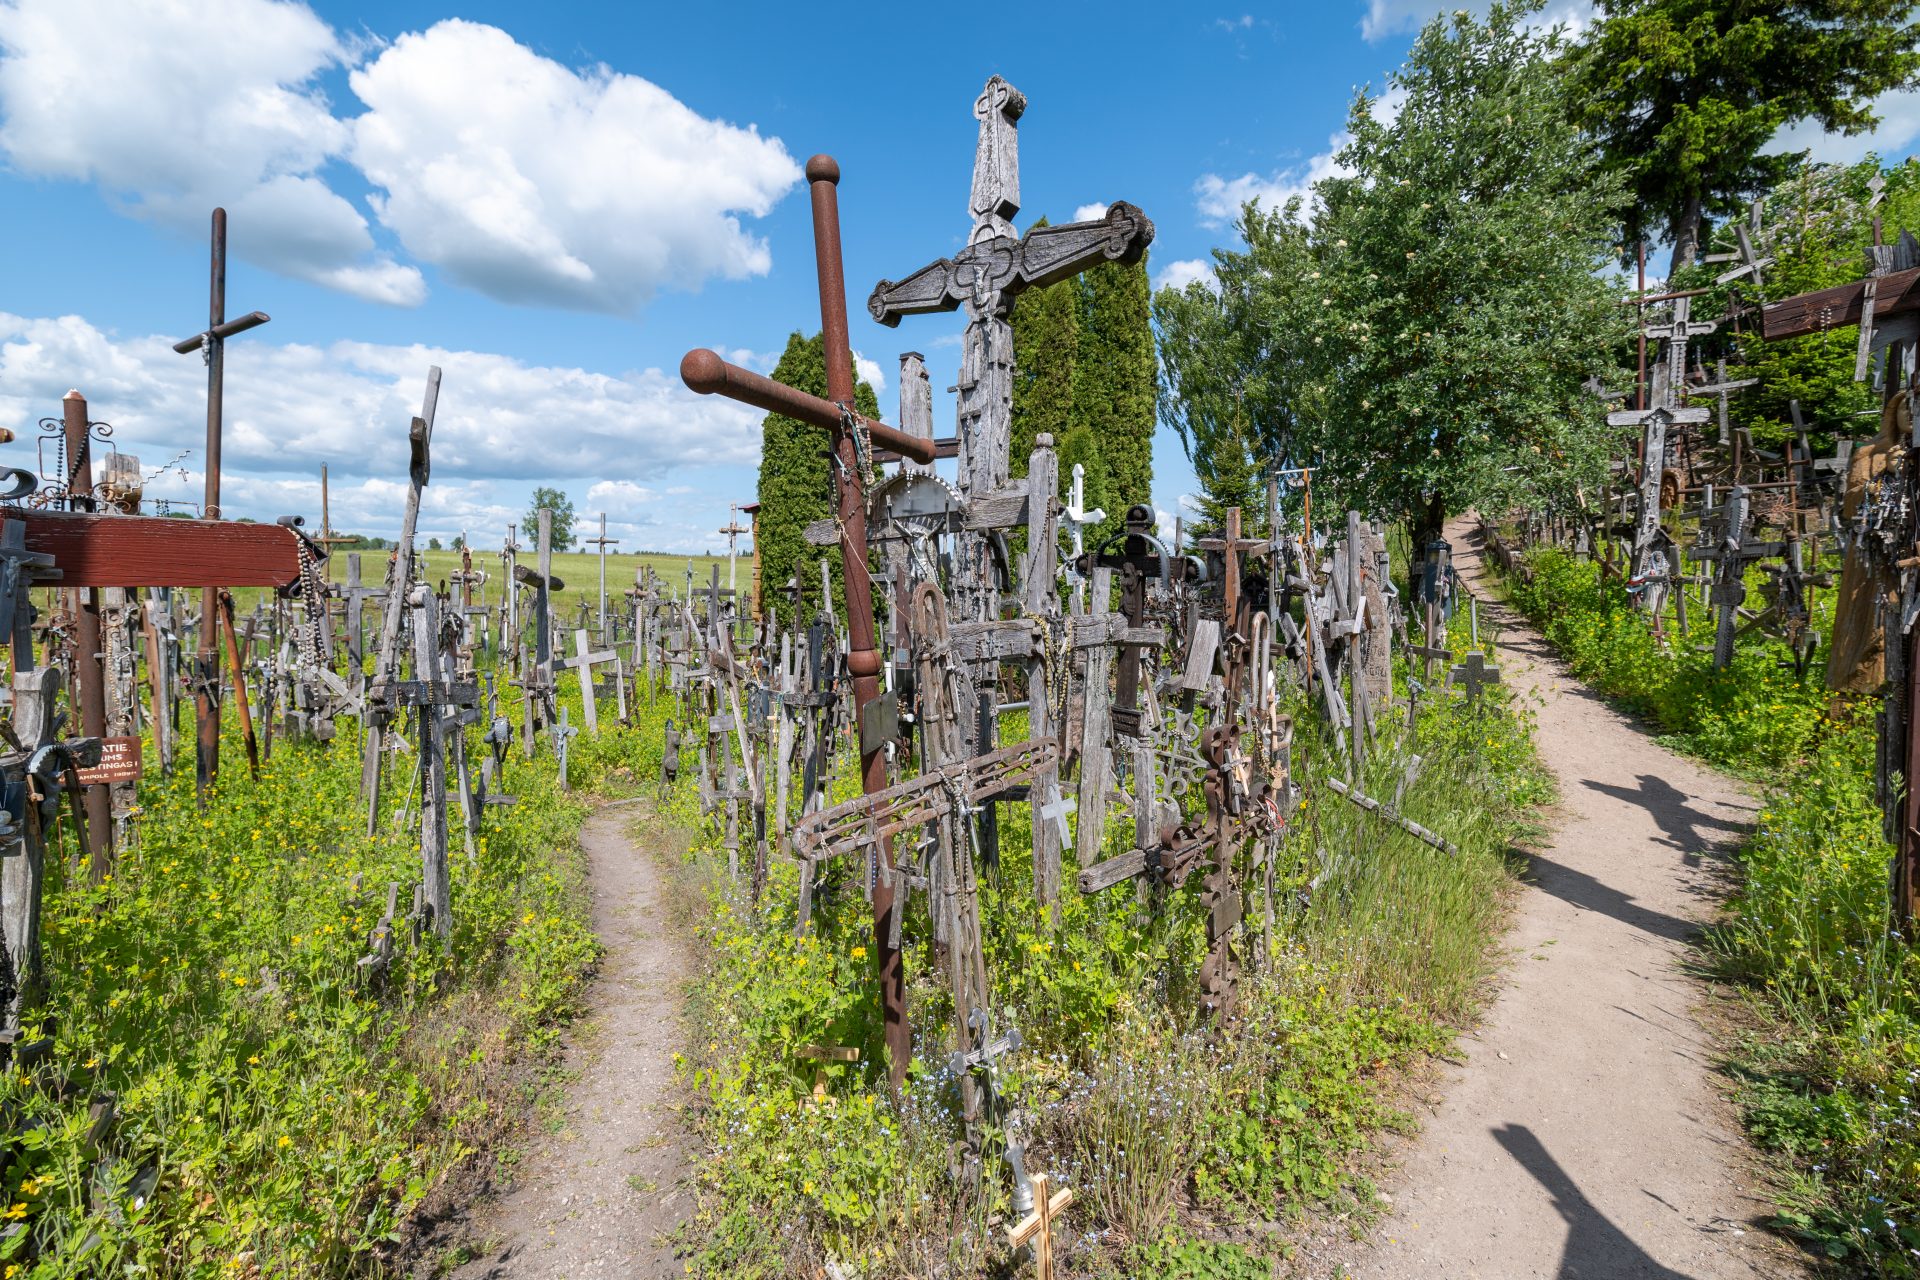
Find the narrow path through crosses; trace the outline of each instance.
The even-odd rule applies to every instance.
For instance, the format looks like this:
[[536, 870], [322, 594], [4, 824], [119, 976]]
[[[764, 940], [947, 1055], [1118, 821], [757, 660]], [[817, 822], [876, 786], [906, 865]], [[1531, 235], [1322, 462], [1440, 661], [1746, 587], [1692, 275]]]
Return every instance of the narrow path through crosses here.
[[670, 920], [664, 871], [625, 835], [634, 810], [618, 804], [599, 809], [584, 825], [580, 839], [590, 861], [593, 924], [606, 949], [590, 1001], [589, 1016], [572, 1039], [563, 1128], [531, 1137], [515, 1185], [469, 1234], [489, 1243], [489, 1253], [455, 1273], [455, 1280], [564, 1280], [601, 1275], [637, 1279], [683, 1275], [683, 1265], [658, 1241], [690, 1212], [693, 1193], [681, 1185], [686, 1169], [685, 1141], [676, 1114], [679, 1099], [672, 1059], [684, 1042], [682, 986], [692, 971], [687, 942]]
[[[1562, 796], [1548, 847], [1531, 856], [1500, 993], [1479, 1029], [1461, 1043], [1466, 1065], [1435, 1084], [1439, 1106], [1398, 1155], [1403, 1166], [1388, 1184], [1394, 1208], [1347, 1264], [1362, 1280], [1522, 1280], [1724, 1280], [1805, 1274], [1779, 1243], [1754, 1224], [1768, 1212], [1735, 1119], [1715, 1085], [1712, 1044], [1695, 1015], [1704, 990], [1684, 972], [1688, 940], [1713, 914], [1727, 882], [1723, 859], [1756, 815], [1754, 800], [1736, 783], [1660, 748], [1639, 728], [1569, 676], [1539, 635], [1497, 604], [1481, 611], [1505, 629], [1498, 656], [1505, 680], [1537, 707], [1539, 750], [1558, 778]], [[1476, 533], [1463, 520], [1448, 528], [1460, 574], [1484, 602], [1491, 595]]]

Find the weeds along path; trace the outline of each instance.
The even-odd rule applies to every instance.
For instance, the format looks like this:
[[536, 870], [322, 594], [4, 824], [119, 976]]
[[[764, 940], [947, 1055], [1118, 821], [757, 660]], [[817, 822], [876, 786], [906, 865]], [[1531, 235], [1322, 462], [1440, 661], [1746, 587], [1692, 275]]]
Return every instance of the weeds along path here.
[[[1495, 604], [1480, 615], [1505, 629], [1498, 656], [1504, 679], [1537, 709], [1539, 750], [1560, 781], [1554, 834], [1525, 871], [1502, 988], [1479, 1028], [1461, 1042], [1465, 1064], [1434, 1083], [1423, 1133], [1399, 1151], [1390, 1212], [1351, 1260], [1351, 1274], [1371, 1280], [1552, 1277], [1573, 1280], [1696, 1280], [1803, 1274], [1797, 1262], [1755, 1221], [1770, 1209], [1734, 1116], [1717, 1088], [1710, 1038], [1696, 1015], [1706, 989], [1686, 972], [1690, 939], [1714, 914], [1729, 881], [1725, 860], [1757, 809], [1738, 784], [1660, 748], [1640, 729], [1572, 678], [1519, 615]], [[1492, 569], [1482, 564], [1478, 531], [1462, 521], [1447, 528], [1460, 574], [1484, 602], [1493, 595]]]
[[685, 1040], [683, 987], [693, 968], [685, 929], [671, 919], [670, 870], [626, 835], [635, 811], [616, 803], [598, 810], [582, 828], [581, 841], [590, 863], [593, 925], [606, 950], [589, 998], [588, 1015], [570, 1036], [564, 1104], [555, 1114], [536, 1116], [511, 1188], [473, 1224], [468, 1234], [480, 1258], [454, 1272], [456, 1280], [560, 1280], [594, 1275], [635, 1279], [681, 1275], [684, 1268], [662, 1240], [692, 1208], [692, 1191], [681, 1185], [689, 1160], [677, 1113], [682, 1100], [672, 1061]]

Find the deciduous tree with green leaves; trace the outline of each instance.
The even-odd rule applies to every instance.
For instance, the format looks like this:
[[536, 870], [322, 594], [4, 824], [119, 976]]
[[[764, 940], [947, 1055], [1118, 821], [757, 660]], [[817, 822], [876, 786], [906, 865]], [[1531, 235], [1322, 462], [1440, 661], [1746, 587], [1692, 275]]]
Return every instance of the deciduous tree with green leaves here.
[[1626, 244], [1651, 235], [1668, 237], [1674, 247], [1669, 275], [1693, 262], [1705, 220], [1726, 216], [1785, 176], [1791, 157], [1761, 154], [1782, 127], [1807, 119], [1843, 134], [1859, 134], [1878, 123], [1871, 100], [1888, 90], [1913, 83], [1920, 66], [1920, 29], [1911, 0], [1600, 0], [1602, 16], [1581, 40], [1573, 105], [1577, 121], [1596, 138], [1609, 167], [1629, 180], [1636, 199], [1624, 212]]
[[534, 490], [528, 510], [521, 522], [521, 530], [531, 546], [538, 540], [538, 513], [543, 507], [552, 511], [550, 523], [550, 547], [555, 553], [566, 552], [574, 546], [575, 509], [571, 501], [563, 491], [553, 487], [541, 486]]
[[[1389, 114], [1364, 92], [1354, 102], [1338, 175], [1316, 185], [1311, 210], [1243, 211], [1244, 251], [1216, 251], [1217, 296], [1200, 283], [1161, 299], [1161, 351], [1170, 386], [1166, 410], [1197, 461], [1237, 433], [1269, 462], [1282, 458], [1316, 467], [1315, 488], [1338, 505], [1401, 521], [1423, 538], [1454, 512], [1525, 496], [1535, 500], [1598, 496], [1612, 439], [1600, 402], [1580, 389], [1583, 379], [1612, 367], [1628, 320], [1596, 268], [1611, 259], [1622, 191], [1619, 179], [1603, 171], [1571, 120], [1561, 38], [1526, 25], [1532, 6], [1495, 4], [1483, 22], [1462, 11], [1427, 24], [1391, 84], [1402, 106]], [[1212, 467], [1223, 482], [1239, 469]]]

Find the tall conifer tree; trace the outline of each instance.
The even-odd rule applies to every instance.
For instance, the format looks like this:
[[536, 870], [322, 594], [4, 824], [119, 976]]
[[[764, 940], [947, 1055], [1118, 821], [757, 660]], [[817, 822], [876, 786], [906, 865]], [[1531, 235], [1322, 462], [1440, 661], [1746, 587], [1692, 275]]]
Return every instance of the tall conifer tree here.
[[1151, 316], [1151, 292], [1145, 260], [1138, 264], [1102, 263], [1083, 274], [1077, 283], [1080, 302], [1077, 355], [1074, 368], [1073, 425], [1088, 431], [1105, 469], [1107, 519], [1102, 534], [1120, 528], [1127, 504], [1152, 502], [1152, 442], [1156, 418], [1156, 368]]
[[[801, 591], [800, 619], [811, 616], [818, 599], [818, 561], [824, 556], [830, 565], [837, 612], [844, 613], [844, 583], [838, 549], [810, 547], [803, 536], [808, 523], [834, 514], [834, 483], [827, 455], [829, 439], [824, 431], [779, 414], [768, 414], [763, 423], [763, 446], [757, 497], [761, 507], [758, 520], [761, 601], [785, 619], [789, 610], [782, 589], [798, 568]], [[777, 381], [824, 398], [827, 391], [822, 336], [805, 337], [795, 330], [771, 376]], [[869, 383], [857, 381], [854, 402], [860, 413], [878, 419], [877, 400]]]

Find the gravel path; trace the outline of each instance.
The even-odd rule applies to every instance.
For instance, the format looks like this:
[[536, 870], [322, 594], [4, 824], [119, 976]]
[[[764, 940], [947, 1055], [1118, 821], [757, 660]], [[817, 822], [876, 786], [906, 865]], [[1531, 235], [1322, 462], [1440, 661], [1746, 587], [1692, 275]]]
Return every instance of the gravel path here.
[[643, 1278], [684, 1275], [683, 1266], [661, 1241], [692, 1208], [692, 1193], [680, 1185], [689, 1167], [678, 1113], [683, 1097], [674, 1077], [673, 1056], [685, 1041], [681, 989], [693, 969], [683, 932], [670, 920], [663, 868], [626, 836], [632, 812], [614, 804], [590, 817], [580, 836], [591, 866], [593, 924], [607, 949], [590, 997], [590, 1009], [569, 1050], [567, 1099], [559, 1130], [536, 1132], [522, 1158], [520, 1178], [469, 1234], [488, 1243], [489, 1253], [455, 1272], [455, 1280], [560, 1280], [596, 1276]]
[[[1387, 1183], [1393, 1209], [1346, 1265], [1362, 1280], [1523, 1280], [1726, 1280], [1806, 1274], [1778, 1241], [1755, 1225], [1769, 1210], [1733, 1115], [1717, 1086], [1712, 1043], [1697, 1018], [1704, 988], [1685, 973], [1689, 940], [1714, 913], [1726, 881], [1722, 860], [1755, 816], [1755, 801], [1737, 783], [1660, 748], [1638, 727], [1568, 675], [1542, 639], [1510, 611], [1494, 605], [1481, 613], [1505, 629], [1497, 658], [1505, 680], [1538, 708], [1538, 749], [1559, 778], [1561, 797], [1552, 840], [1532, 861], [1514, 921], [1503, 987], [1482, 1024], [1460, 1047], [1466, 1063], [1435, 1083], [1423, 1133], [1395, 1153], [1402, 1166]], [[1448, 529], [1462, 577], [1486, 600], [1477, 532], [1461, 521]]]

